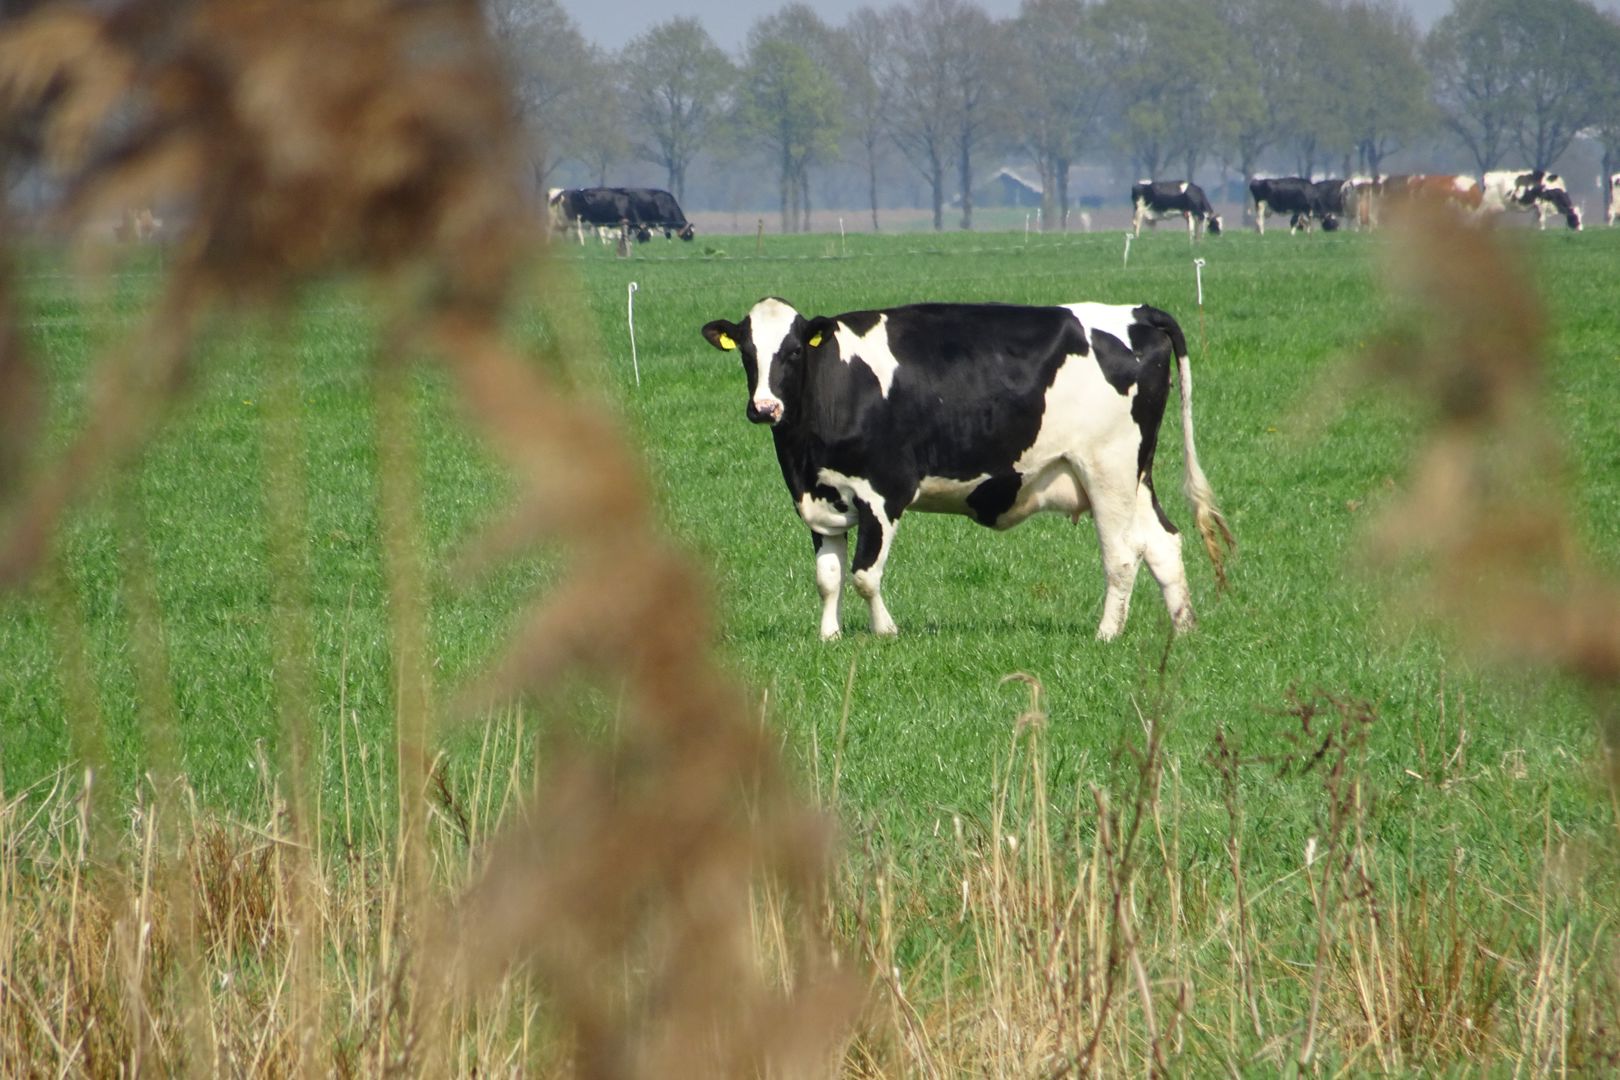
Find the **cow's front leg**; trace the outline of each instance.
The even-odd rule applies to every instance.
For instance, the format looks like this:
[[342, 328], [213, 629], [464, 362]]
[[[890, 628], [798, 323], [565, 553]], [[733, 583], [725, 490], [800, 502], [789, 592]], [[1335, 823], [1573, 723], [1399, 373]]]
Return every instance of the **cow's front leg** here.
[[891, 520], [881, 501], [872, 502], [857, 498], [856, 505], [859, 529], [853, 565], [852, 581], [856, 590], [869, 603], [872, 633], [884, 636], [896, 635], [898, 630], [881, 597], [881, 580], [898, 519]]
[[841, 637], [840, 607], [842, 591], [847, 565], [847, 534], [825, 535], [811, 532], [815, 553], [815, 581], [822, 600], [820, 634], [821, 640], [833, 640]]
[[1139, 203], [1135, 207], [1133, 218], [1133, 233], [1134, 237], [1139, 238], [1142, 224], [1145, 214], [1145, 209], [1143, 204]]

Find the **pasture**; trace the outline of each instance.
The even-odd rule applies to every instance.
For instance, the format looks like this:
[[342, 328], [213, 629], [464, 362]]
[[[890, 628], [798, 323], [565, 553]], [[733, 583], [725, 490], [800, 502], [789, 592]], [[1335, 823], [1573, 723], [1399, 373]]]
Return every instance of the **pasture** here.
[[[1191, 251], [1182, 230], [1163, 225], [1122, 252], [1121, 234], [824, 235], [655, 242], [620, 260], [607, 247], [559, 245], [568, 302], [597, 334], [601, 356], [564, 357], [564, 377], [610, 403], [644, 455], [667, 527], [705, 568], [717, 598], [716, 642], [809, 795], [839, 815], [842, 842], [830, 924], [879, 975], [844, 1062], [847, 1070], [1038, 1073], [1161, 1063], [1180, 1073], [1275, 1071], [1312, 1039], [1317, 1062], [1361, 1070], [1614, 1068], [1620, 1037], [1620, 822], [1603, 771], [1596, 703], [1571, 679], [1486, 663], [1450, 647], [1446, 630], [1402, 611], [1409, 569], [1372, 568], [1364, 554], [1369, 523], [1403, 483], [1431, 407], [1411, 391], [1348, 376], [1396, 316], [1379, 278], [1378, 239], [1358, 234], [1211, 237]], [[130, 799], [151, 756], [133, 647], [141, 614], [125, 583], [130, 559], [150, 560], [184, 772], [207, 812], [245, 821], [265, 814], [264, 764], [281, 754], [265, 514], [265, 445], [283, 335], [296, 361], [294, 423], [305, 471], [311, 690], [322, 804], [347, 810], [358, 798], [344, 753], [391, 754], [393, 713], [366, 297], [335, 285], [311, 296], [294, 327], [262, 327], [209, 353], [184, 404], [135, 466], [111, 477], [73, 518], [45, 586], [0, 600], [0, 773], [13, 830], [81, 749], [72, 733], [99, 732], [113, 787]], [[1192, 350], [1199, 454], [1239, 543], [1223, 595], [1194, 536], [1184, 547], [1200, 629], [1178, 640], [1145, 569], [1121, 640], [1093, 641], [1104, 585], [1090, 521], [1041, 516], [1003, 535], [950, 516], [904, 517], [884, 583], [899, 639], [874, 639], [851, 591], [839, 642], [818, 641], [810, 542], [786, 498], [767, 430], [746, 423], [741, 367], [698, 336], [704, 321], [737, 318], [766, 293], [818, 314], [926, 300], [1152, 302], [1180, 318]], [[1506, 232], [1525, 282], [1546, 300], [1548, 422], [1564, 445], [1580, 538], [1602, 568], [1620, 574], [1620, 311], [1612, 301], [1620, 232]], [[442, 703], [500, 649], [528, 595], [552, 578], [550, 553], [536, 552], [470, 584], [450, 572], [458, 549], [504, 505], [510, 485], [462, 421], [446, 381], [425, 372], [416, 381], [422, 536], [430, 580], [429, 647]], [[82, 414], [96, 343], [133, 316], [157, 269], [149, 259], [123, 269], [104, 295], [84, 292], [43, 256], [22, 277], [31, 337], [48, 364], [57, 442]], [[460, 718], [445, 737], [447, 800], [486, 790], [484, 722]], [[1157, 454], [1156, 483], [1169, 518], [1189, 531], [1174, 406]], [[532, 342], [557, 332], [519, 296], [511, 333]], [[613, 696], [580, 690], [580, 705], [611, 735]], [[633, 280], [639, 388], [632, 375], [625, 301]], [[356, 812], [364, 828], [387, 832], [388, 798]], [[81, 636], [90, 671], [79, 679], [59, 658]], [[502, 713], [501, 726], [543, 730], [545, 712]], [[1032, 692], [1015, 672], [1039, 682], [1041, 721], [1020, 725]], [[1206, 259], [1202, 318], [1194, 301], [1193, 255]], [[537, 744], [514, 733], [510, 756], [525, 763]]]

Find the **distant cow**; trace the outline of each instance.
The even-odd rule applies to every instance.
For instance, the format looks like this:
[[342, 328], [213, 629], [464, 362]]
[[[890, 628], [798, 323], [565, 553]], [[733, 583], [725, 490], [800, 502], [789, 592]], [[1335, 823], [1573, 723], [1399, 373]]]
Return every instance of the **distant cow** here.
[[1448, 204], [1465, 211], [1477, 212], [1482, 205], [1483, 189], [1471, 176], [1447, 174], [1413, 174], [1388, 177], [1384, 183], [1385, 198], [1389, 200], [1409, 200], [1423, 202]]
[[668, 240], [673, 234], [688, 242], [694, 238], [695, 230], [686, 218], [674, 196], [665, 190], [646, 188], [616, 189], [622, 192], [628, 200], [629, 219], [633, 225], [644, 231], [661, 229]]
[[1318, 208], [1324, 231], [1334, 231], [1347, 218], [1352, 220], [1356, 218], [1357, 202], [1356, 189], [1353, 181], [1342, 179], [1327, 179], [1313, 182]]
[[666, 239], [675, 234], [686, 240], [693, 239], [694, 231], [672, 194], [660, 189], [642, 188], [582, 188], [578, 189], [552, 189], [549, 202], [554, 226], [559, 229], [576, 228], [583, 244], [583, 227], [594, 225], [602, 236], [604, 230], [613, 229], [633, 236], [641, 242], [650, 241], [653, 229], [663, 230]]
[[548, 200], [553, 226], [559, 230], [575, 229], [580, 243], [584, 244], [584, 229], [588, 226], [596, 228], [600, 239], [606, 242], [609, 230], [627, 231], [631, 225], [629, 196], [621, 189], [607, 188], [583, 188], [579, 189], [553, 189]]
[[1290, 215], [1290, 233], [1302, 228], [1309, 232], [1312, 221], [1321, 220], [1326, 229], [1336, 228], [1338, 223], [1336, 216], [1330, 224], [1317, 188], [1310, 180], [1301, 177], [1257, 178], [1250, 182], [1249, 189], [1255, 204], [1256, 227], [1263, 236], [1266, 217], [1271, 213]]
[[1579, 210], [1570, 199], [1564, 182], [1560, 176], [1540, 170], [1500, 170], [1485, 173], [1483, 178], [1481, 208], [1484, 212], [1517, 211], [1537, 213], [1539, 229], [1545, 230], [1548, 212], [1558, 212], [1571, 230], [1581, 231], [1582, 224]]
[[1616, 202], [1620, 199], [1620, 172], [1616, 172], [1608, 177], [1607, 183], [1606, 196], [1607, 207], [1606, 212], [1606, 224], [1612, 227], [1616, 224], [1617, 210]]
[[966, 515], [983, 525], [1006, 530], [1043, 509], [1077, 517], [1090, 510], [1099, 537], [1107, 586], [1098, 637], [1111, 640], [1124, 628], [1137, 567], [1144, 559], [1159, 584], [1176, 631], [1189, 630], [1194, 619], [1178, 534], [1157, 500], [1152, 481], [1153, 457], [1174, 370], [1179, 372], [1185, 489], [1218, 576], [1230, 537], [1194, 450], [1191, 371], [1183, 331], [1170, 315], [1153, 307], [1086, 303], [1049, 307], [936, 303], [807, 318], [782, 299], [757, 301], [740, 323], [712, 320], [701, 332], [715, 348], [739, 353], [748, 382], [747, 418], [771, 426], [779, 463], [796, 510], [812, 534], [822, 639], [838, 638], [849, 530], [859, 528], [850, 579], [869, 606], [872, 632], [891, 636], [897, 629], [880, 595], [882, 576], [899, 520], [907, 510]]
[[1139, 236], [1142, 222], [1178, 213], [1186, 219], [1190, 239], [1198, 238], [1206, 224], [1210, 235], [1218, 235], [1222, 232], [1220, 219], [1202, 189], [1189, 181], [1170, 181], [1158, 182], [1143, 180], [1131, 186], [1131, 197], [1134, 209], [1133, 220], [1134, 235]]

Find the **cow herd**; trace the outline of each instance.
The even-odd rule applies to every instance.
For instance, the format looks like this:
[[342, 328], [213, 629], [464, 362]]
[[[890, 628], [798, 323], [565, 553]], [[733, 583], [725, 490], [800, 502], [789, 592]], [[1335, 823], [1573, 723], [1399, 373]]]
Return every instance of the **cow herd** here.
[[[1101, 553], [1105, 590], [1097, 638], [1108, 641], [1123, 631], [1139, 566], [1148, 565], [1177, 633], [1193, 628], [1194, 616], [1179, 532], [1158, 499], [1152, 473], [1160, 429], [1174, 387], [1179, 399], [1184, 491], [1219, 583], [1233, 540], [1195, 451], [1191, 367], [1184, 331], [1171, 315], [1148, 304], [1075, 303], [1042, 307], [987, 303], [923, 303], [830, 315], [805, 315], [781, 298], [757, 301], [738, 322], [715, 318], [701, 328], [712, 347], [739, 356], [747, 384], [746, 417], [770, 430], [791, 503], [810, 536], [823, 640], [841, 636], [841, 598], [848, 583], [866, 603], [872, 633], [892, 636], [898, 630], [882, 596], [882, 580], [900, 520], [907, 512], [957, 514], [999, 531], [1044, 511], [1092, 519]], [[1443, 201], [1477, 214], [1519, 211], [1561, 215], [1572, 230], [1581, 228], [1581, 214], [1554, 173], [1503, 171], [1483, 177], [1406, 176], [1373, 183], [1258, 178], [1249, 185], [1258, 231], [1272, 213], [1289, 216], [1291, 230], [1375, 224], [1379, 202], [1400, 198]], [[684, 217], [598, 194], [623, 188], [554, 194], [552, 211], [559, 228], [604, 225], [625, 235], [660, 228], [691, 238]], [[1146, 220], [1180, 213], [1192, 236], [1221, 233], [1221, 221], [1203, 191], [1190, 182], [1142, 182], [1131, 188], [1135, 230]], [[1611, 195], [1620, 195], [1620, 173], [1610, 178]]]
[[[1539, 227], [1545, 230], [1549, 216], [1559, 216], [1572, 231], [1583, 227], [1581, 210], [1571, 199], [1561, 176], [1541, 170], [1499, 170], [1485, 173], [1481, 181], [1465, 175], [1418, 174], [1390, 176], [1377, 181], [1363, 178], [1314, 180], [1301, 177], [1255, 178], [1248, 185], [1256, 230], [1263, 235], [1269, 215], [1287, 215], [1291, 232], [1311, 230], [1315, 224], [1330, 232], [1352, 222], [1363, 228], [1376, 227], [1381, 206], [1398, 200], [1448, 204], [1473, 215], [1489, 215], [1510, 212], [1536, 213]], [[1206, 222], [1210, 234], [1220, 234], [1220, 222], [1204, 192], [1196, 184], [1182, 181], [1143, 181], [1132, 186], [1133, 230], [1139, 235], [1142, 221], [1179, 212], [1187, 221], [1190, 236], [1197, 238]], [[1620, 195], [1620, 172], [1609, 178], [1607, 222], [1615, 223], [1615, 198]]]

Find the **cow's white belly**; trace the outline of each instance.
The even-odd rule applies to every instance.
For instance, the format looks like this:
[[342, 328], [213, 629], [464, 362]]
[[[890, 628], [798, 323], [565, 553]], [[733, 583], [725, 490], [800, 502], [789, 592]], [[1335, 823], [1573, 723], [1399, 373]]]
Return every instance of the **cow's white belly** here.
[[1059, 512], [1075, 518], [1090, 508], [1090, 502], [1075, 472], [1068, 462], [1059, 460], [1053, 462], [1036, 474], [1026, 477], [1012, 506], [996, 520], [995, 527], [999, 529], [1011, 528], [1038, 512]]
[[963, 514], [973, 514], [967, 500], [975, 489], [988, 478], [988, 474], [982, 474], [974, 479], [964, 480], [929, 476], [923, 478], [910, 505], [910, 509], [921, 512]]

